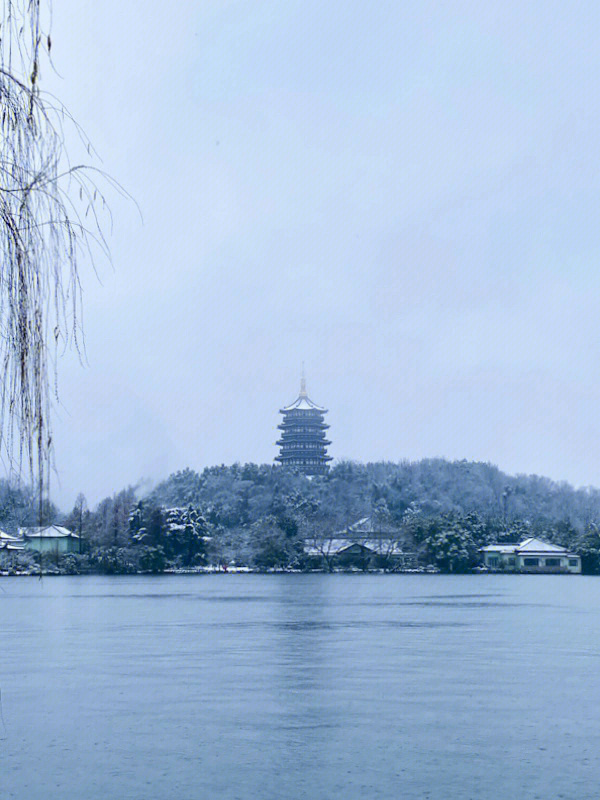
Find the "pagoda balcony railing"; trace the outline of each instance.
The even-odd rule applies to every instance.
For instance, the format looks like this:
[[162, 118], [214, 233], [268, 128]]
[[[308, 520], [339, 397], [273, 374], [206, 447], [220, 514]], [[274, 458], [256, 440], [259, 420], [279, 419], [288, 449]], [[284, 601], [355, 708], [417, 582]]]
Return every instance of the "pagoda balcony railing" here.
[[326, 436], [310, 436], [307, 434], [303, 436], [289, 436], [285, 433], [279, 437], [279, 441], [288, 444], [323, 444], [330, 441], [324, 437]]
[[312, 459], [303, 461], [295, 459], [283, 459], [279, 458], [275, 460], [285, 466], [311, 467], [314, 466], [324, 466], [328, 464], [332, 459], [331, 457], [323, 459]]
[[327, 435], [326, 430], [299, 431], [292, 429], [286, 429], [284, 428], [279, 435], [288, 438], [293, 437], [298, 439], [307, 438], [320, 438]]
[[325, 455], [323, 456], [312, 456], [304, 458], [303, 457], [293, 456], [285, 457], [280, 455], [275, 457], [275, 460], [295, 466], [301, 466], [299, 467], [321, 465], [334, 459], [333, 457]]
[[277, 443], [279, 445], [285, 444], [293, 447], [296, 446], [313, 446], [318, 447], [332, 443], [324, 437], [289, 437], [284, 435], [280, 437]]
[[324, 447], [323, 449], [315, 449], [305, 450], [291, 449], [287, 450], [281, 449], [279, 455], [280, 455], [286, 458], [294, 457], [303, 458], [322, 457], [328, 454]]
[[317, 420], [293, 420], [285, 419], [276, 427], [281, 428], [329, 428], [329, 425], [325, 422], [320, 422]]
[[320, 414], [292, 415], [286, 412], [283, 412], [282, 419], [286, 422], [297, 424], [301, 424], [306, 423], [311, 424], [324, 422], [324, 416]]
[[292, 440], [296, 441], [311, 440], [321, 440], [328, 435], [326, 431], [320, 430], [316, 430], [312, 432], [299, 432], [284, 429], [278, 433], [279, 437], [290, 441]]
[[319, 416], [322, 417], [328, 412], [327, 410], [311, 409], [289, 409], [291, 410], [280, 409], [280, 413], [290, 417], [300, 418], [317, 417]]
[[322, 458], [328, 454], [326, 450], [289, 450], [278, 454], [283, 458]]
[[327, 445], [319, 446], [307, 447], [305, 448], [279, 445], [280, 451], [282, 453], [297, 453], [301, 455], [303, 454], [320, 453], [324, 453], [327, 449]]
[[299, 459], [303, 460], [316, 458], [320, 459], [328, 457], [326, 452], [314, 452], [296, 452], [280, 453], [279, 456], [280, 459]]

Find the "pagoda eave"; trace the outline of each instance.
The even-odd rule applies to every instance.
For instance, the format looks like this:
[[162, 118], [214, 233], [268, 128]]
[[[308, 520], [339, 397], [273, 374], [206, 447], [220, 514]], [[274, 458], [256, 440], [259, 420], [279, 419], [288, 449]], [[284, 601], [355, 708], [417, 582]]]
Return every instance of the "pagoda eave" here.
[[291, 408], [279, 409], [279, 413], [283, 415], [289, 415], [293, 414], [295, 418], [309, 418], [327, 414], [329, 410], [324, 408], [299, 409]]
[[[296, 421], [292, 422], [288, 421], [284, 421], [277, 425], [278, 429], [285, 430], [292, 432], [299, 427], [303, 427], [307, 426], [307, 422], [303, 420], [304, 421]], [[307, 427], [317, 428], [323, 430], [330, 428], [329, 424], [322, 422], [316, 422], [310, 421]]]
[[282, 455], [284, 454], [277, 455], [274, 460], [281, 461], [288, 461], [302, 459], [300, 460], [312, 459], [317, 460], [320, 462], [324, 462], [333, 460], [333, 457], [325, 454], [308, 454], [304, 453], [293, 453]]

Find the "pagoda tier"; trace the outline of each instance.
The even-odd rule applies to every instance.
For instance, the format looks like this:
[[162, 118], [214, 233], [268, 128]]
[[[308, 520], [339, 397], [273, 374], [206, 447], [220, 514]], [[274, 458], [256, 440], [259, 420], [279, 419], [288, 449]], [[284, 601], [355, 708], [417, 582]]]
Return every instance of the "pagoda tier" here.
[[282, 437], [281, 439], [277, 440], [276, 445], [281, 446], [285, 449], [291, 447], [295, 447], [301, 449], [314, 449], [320, 446], [326, 447], [331, 444], [330, 440], [321, 439], [318, 446], [315, 442], [306, 438], [300, 438], [296, 437], [292, 438], [288, 438]]
[[280, 453], [275, 459], [283, 466], [297, 469], [308, 475], [325, 474], [329, 468], [328, 462], [332, 460], [326, 449], [331, 442], [325, 438], [325, 431], [330, 426], [323, 421], [328, 409], [316, 405], [307, 395], [304, 377], [303, 376], [299, 395], [295, 402], [280, 410], [284, 420], [277, 426], [283, 433], [277, 443], [280, 448]]
[[300, 418], [296, 417], [289, 419], [289, 415], [287, 415], [288, 418], [282, 423], [278, 425], [278, 428], [282, 430], [286, 429], [293, 430], [299, 433], [310, 432], [328, 429], [330, 426], [324, 422], [319, 422], [317, 418], [312, 417], [308, 418], [304, 416]]

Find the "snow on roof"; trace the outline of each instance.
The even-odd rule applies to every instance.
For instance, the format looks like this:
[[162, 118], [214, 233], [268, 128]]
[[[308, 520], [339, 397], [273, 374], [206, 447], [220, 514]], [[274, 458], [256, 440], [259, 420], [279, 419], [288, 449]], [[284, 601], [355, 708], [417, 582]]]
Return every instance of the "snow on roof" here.
[[396, 541], [392, 539], [378, 538], [377, 539], [367, 540], [361, 543], [366, 547], [379, 555], [398, 555], [403, 553], [401, 545]]
[[521, 542], [518, 547], [518, 552], [521, 553], [537, 552], [544, 553], [548, 552], [555, 553], [566, 553], [567, 549], [563, 547], [545, 542], [539, 539], [531, 537]]
[[4, 531], [0, 530], [0, 542], [5, 541], [14, 542], [18, 542], [22, 540], [18, 537], [13, 536], [9, 534]]
[[513, 544], [493, 544], [480, 548], [480, 551], [487, 552], [512, 553], [516, 553], [519, 545]]
[[480, 548], [480, 552], [493, 552], [507, 554], [560, 554], [565, 556], [569, 554], [567, 548], [552, 544], [536, 538], [530, 537], [517, 544], [493, 544]]
[[49, 525], [51, 526], [36, 527], [20, 528], [20, 533], [27, 538], [57, 538], [72, 537], [79, 538], [78, 534], [73, 533], [68, 529], [64, 527], [56, 525]]
[[347, 538], [331, 538], [318, 541], [309, 542], [305, 547], [305, 553], [309, 555], [317, 555], [332, 556], [340, 554], [356, 547], [362, 550], [366, 550], [378, 555], [386, 555], [386, 556], [402, 554], [402, 549], [399, 543], [392, 539], [379, 538], [359, 541]]
[[315, 410], [324, 413], [328, 410], [316, 404], [305, 394], [301, 393], [293, 403], [281, 409], [281, 413], [288, 412], [294, 410]]
[[311, 400], [308, 396], [306, 388], [306, 381], [303, 368], [299, 395], [293, 403], [280, 410], [280, 413], [296, 410], [315, 410], [321, 412], [326, 413], [327, 409], [318, 405]]
[[8, 541], [2, 540], [4, 541], [0, 541], [0, 549], [3, 549], [11, 551], [19, 551], [24, 549], [24, 543], [19, 540], [12, 541]]
[[345, 538], [329, 538], [311, 542], [305, 546], [305, 552], [310, 555], [335, 555], [350, 547], [356, 543]]

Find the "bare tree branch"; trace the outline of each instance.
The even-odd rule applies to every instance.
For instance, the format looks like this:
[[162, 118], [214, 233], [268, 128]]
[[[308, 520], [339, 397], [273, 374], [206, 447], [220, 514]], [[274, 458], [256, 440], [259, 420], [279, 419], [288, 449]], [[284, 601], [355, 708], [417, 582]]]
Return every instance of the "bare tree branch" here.
[[[95, 252], [109, 255], [101, 221], [106, 209], [106, 201], [89, 173], [106, 178], [100, 169], [84, 165], [70, 166], [65, 147], [65, 123], [71, 125], [91, 155], [92, 149], [81, 129], [58, 100], [38, 88], [43, 57], [49, 63], [51, 36], [42, 32], [40, 0], [5, 0], [0, 16], [0, 367], [2, 386], [0, 390], [0, 456], [10, 469], [20, 473], [25, 465], [38, 486], [41, 506], [44, 486], [48, 485], [52, 451], [50, 408], [57, 392], [50, 389], [49, 364], [56, 370], [56, 352], [71, 344], [80, 352], [79, 324], [81, 304], [79, 261], [84, 254], [93, 264]], [[114, 181], [107, 179], [111, 187], [123, 191]]]

